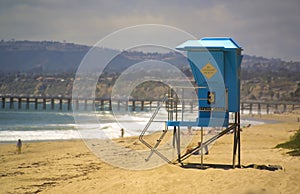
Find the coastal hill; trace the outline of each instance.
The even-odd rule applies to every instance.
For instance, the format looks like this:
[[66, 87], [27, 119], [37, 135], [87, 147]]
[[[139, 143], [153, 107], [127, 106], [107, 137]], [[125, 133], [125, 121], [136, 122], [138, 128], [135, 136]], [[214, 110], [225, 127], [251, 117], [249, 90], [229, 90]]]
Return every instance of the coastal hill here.
[[[91, 47], [90, 46], [54, 41], [2, 41], [0, 43], [0, 94], [20, 94], [47, 95], [58, 96], [56, 95], [70, 96], [75, 73], [81, 61]], [[247, 100], [272, 101], [300, 101], [300, 62], [289, 62], [278, 59], [270, 59], [262, 57], [250, 56], [245, 54], [242, 62], [241, 75], [242, 82], [241, 93], [242, 99]], [[102, 81], [98, 88], [98, 96], [107, 97], [114, 82], [120, 73], [132, 65], [147, 59], [162, 61], [173, 64], [184, 72], [188, 76], [192, 78], [190, 70], [187, 61], [181, 54], [172, 52], [168, 53], [146, 53], [135, 51], [124, 51], [112, 60], [105, 70], [104, 76], [100, 78]], [[143, 95], [142, 89], [151, 93], [155, 90], [147, 90], [146, 86], [139, 86], [139, 95]], [[116, 51], [105, 48], [100, 48], [112, 53]], [[165, 87], [160, 85], [158, 87]]]

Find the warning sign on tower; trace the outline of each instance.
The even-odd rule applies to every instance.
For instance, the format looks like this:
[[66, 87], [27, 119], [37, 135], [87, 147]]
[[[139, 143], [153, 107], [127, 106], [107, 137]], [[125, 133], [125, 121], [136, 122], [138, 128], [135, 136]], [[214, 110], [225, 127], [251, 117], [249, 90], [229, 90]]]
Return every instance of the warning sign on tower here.
[[217, 71], [217, 70], [212, 64], [208, 63], [200, 70], [203, 75], [207, 78], [210, 79]]

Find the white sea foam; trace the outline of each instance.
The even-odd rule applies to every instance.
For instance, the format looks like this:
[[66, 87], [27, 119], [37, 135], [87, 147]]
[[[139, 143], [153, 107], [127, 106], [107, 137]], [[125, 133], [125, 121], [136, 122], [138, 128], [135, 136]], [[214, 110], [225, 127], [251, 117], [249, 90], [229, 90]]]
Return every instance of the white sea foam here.
[[[5, 123], [5, 121], [0, 122], [0, 142], [16, 141], [19, 138], [25, 141], [61, 140], [75, 139], [86, 138], [84, 139], [96, 138], [100, 139], [113, 138], [118, 138], [121, 134], [120, 129], [125, 128], [125, 136], [138, 136], [142, 131], [151, 117], [151, 113], [147, 112], [138, 112], [135, 113], [115, 115], [107, 113], [97, 113], [93, 114], [89, 113], [81, 113], [79, 114], [85, 118], [75, 123], [70, 121], [70, 119], [65, 123], [39, 123], [31, 124], [31, 122], [24, 124], [21, 121], [17, 124], [12, 125]], [[146, 134], [152, 133], [156, 131], [161, 131], [164, 127], [164, 123], [167, 119], [166, 111], [158, 114], [154, 121], [150, 126]], [[253, 120], [249, 119], [250, 120], [241, 120], [241, 126], [245, 126], [249, 124], [254, 125], [259, 125], [265, 123], [264, 121]], [[71, 116], [71, 113], [53, 113], [60, 118], [63, 116]], [[190, 116], [184, 116], [188, 121]], [[49, 117], [49, 113], [40, 113], [48, 115]]]
[[4, 142], [11, 141], [16, 141], [17, 139], [21, 139], [24, 141], [33, 141], [52, 140], [61, 140], [76, 139], [80, 139], [80, 136], [77, 130], [42, 130], [38, 131], [34, 130], [35, 131], [0, 131], [0, 141]]

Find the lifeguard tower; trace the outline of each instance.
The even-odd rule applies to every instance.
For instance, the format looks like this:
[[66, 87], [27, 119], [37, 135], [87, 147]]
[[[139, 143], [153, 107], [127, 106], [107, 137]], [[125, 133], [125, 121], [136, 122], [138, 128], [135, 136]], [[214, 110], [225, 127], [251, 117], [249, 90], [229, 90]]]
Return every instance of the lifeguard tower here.
[[[167, 160], [157, 149], [161, 141], [164, 137], [169, 128], [173, 128], [173, 145], [177, 150], [177, 162], [181, 162], [197, 152], [201, 152], [201, 164], [203, 164], [203, 149], [216, 140], [232, 130], [234, 135], [233, 144], [233, 159], [232, 164], [235, 168], [236, 160], [236, 155], [238, 155], [238, 166], [240, 166], [240, 72], [242, 57], [241, 53], [242, 49], [232, 38], [214, 38], [203, 38], [199, 40], [189, 40], [176, 47], [176, 49], [187, 52], [187, 56], [195, 82], [194, 89], [197, 96], [197, 117], [193, 120], [185, 120], [184, 117], [179, 118], [178, 116], [182, 110], [183, 103], [186, 103], [184, 98], [177, 94], [179, 90], [183, 92], [185, 88], [171, 88], [168, 94], [155, 111], [147, 125], [139, 137], [140, 141], [150, 148], [150, 153], [146, 161], [149, 160], [154, 153], [158, 154], [161, 158]], [[152, 145], [145, 141], [143, 137], [149, 126], [164, 103], [168, 112], [168, 118], [165, 129], [156, 143]], [[182, 155], [180, 145], [180, 127], [201, 127], [201, 143], [188, 152]], [[203, 127], [222, 127], [224, 130], [204, 142], [203, 141]], [[229, 115], [232, 115], [233, 119], [230, 123]]]

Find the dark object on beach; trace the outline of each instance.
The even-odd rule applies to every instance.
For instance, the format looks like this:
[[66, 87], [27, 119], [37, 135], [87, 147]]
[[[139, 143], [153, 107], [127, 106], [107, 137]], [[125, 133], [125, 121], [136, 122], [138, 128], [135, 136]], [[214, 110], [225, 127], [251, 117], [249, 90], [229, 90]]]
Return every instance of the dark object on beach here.
[[120, 132], [121, 130], [121, 137], [123, 138], [124, 137], [124, 133], [125, 133], [123, 128], [121, 128]]
[[[209, 153], [207, 144], [206, 146], [204, 146], [205, 151], [205, 155], [208, 155]], [[202, 147], [200, 146], [202, 146], [202, 142], [198, 142], [198, 146]], [[200, 150], [199, 149], [199, 151], [200, 151]], [[199, 154], [200, 154], [200, 153], [199, 152]]]
[[[193, 155], [200, 155], [201, 154], [201, 150], [200, 149], [194, 152], [193, 151], [195, 148], [189, 148], [186, 150], [186, 154], [192, 153], [193, 152]], [[205, 153], [203, 154], [208, 155], [209, 153], [207, 144], [206, 146], [204, 146]], [[201, 147], [201, 142], [198, 142], [198, 147]]]
[[267, 170], [272, 171], [279, 170], [283, 170], [282, 166], [278, 165], [264, 165], [250, 164], [251, 165], [243, 166], [243, 168], [252, 168], [262, 170]]
[[19, 154], [21, 154], [22, 143], [21, 139], [18, 139], [17, 143], [16, 147], [17, 146], [18, 155]]

